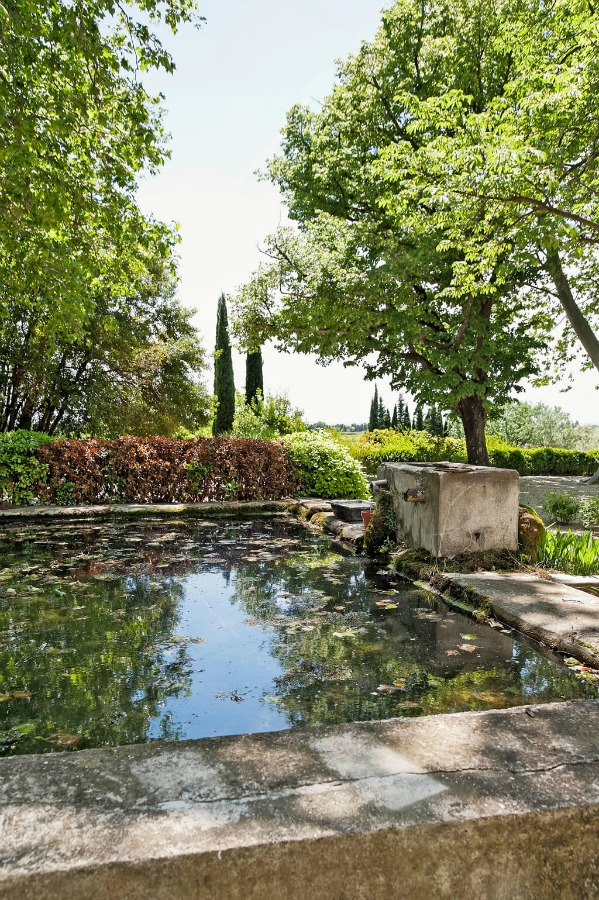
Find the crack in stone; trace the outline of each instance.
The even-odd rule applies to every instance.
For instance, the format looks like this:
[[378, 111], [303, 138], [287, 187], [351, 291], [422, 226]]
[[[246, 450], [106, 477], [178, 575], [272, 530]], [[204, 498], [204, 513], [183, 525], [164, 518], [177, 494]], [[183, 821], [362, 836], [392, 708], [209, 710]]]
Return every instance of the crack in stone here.
[[[599, 764], [599, 757], [593, 757], [589, 759], [582, 759], [534, 768], [522, 769], [506, 767], [487, 767], [483, 766], [448, 769], [435, 769], [423, 771], [404, 771], [382, 775], [367, 775], [357, 778], [332, 779], [315, 782], [306, 782], [276, 791], [262, 791], [249, 794], [230, 794], [211, 798], [183, 801], [191, 806], [215, 803], [222, 803], [238, 801], [252, 802], [267, 798], [276, 799], [287, 797], [299, 792], [316, 791], [320, 788], [341, 787], [348, 785], [357, 785], [375, 780], [379, 781], [402, 776], [417, 777], [429, 777], [433, 778], [440, 775], [475, 773], [513, 774], [525, 776], [581, 766]], [[160, 811], [160, 803], [155, 806], [147, 805], [133, 807], [137, 810], [153, 810]]]

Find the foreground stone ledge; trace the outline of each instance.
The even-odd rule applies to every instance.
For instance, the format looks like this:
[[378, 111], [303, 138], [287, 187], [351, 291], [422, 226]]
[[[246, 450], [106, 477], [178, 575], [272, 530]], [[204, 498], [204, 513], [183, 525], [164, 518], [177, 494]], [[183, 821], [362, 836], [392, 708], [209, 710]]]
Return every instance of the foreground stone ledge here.
[[487, 604], [494, 617], [554, 649], [576, 658], [594, 668], [599, 668], [599, 597], [571, 586], [561, 578], [543, 577], [529, 573], [481, 572], [476, 574], [445, 573], [437, 579], [442, 590], [449, 592], [466, 588], [483, 604]]
[[100, 518], [124, 516], [184, 514], [208, 518], [213, 517], [232, 517], [246, 515], [255, 515], [287, 512], [289, 500], [264, 500], [262, 501], [234, 501], [220, 502], [212, 501], [196, 503], [142, 504], [109, 504], [66, 506], [36, 506], [5, 508], [0, 508], [0, 522], [8, 520], [60, 518]]
[[590, 898], [599, 896], [599, 862], [596, 851], [599, 828], [599, 702], [582, 701], [480, 713], [467, 713], [206, 740], [0, 760], [0, 802], [2, 811], [0, 897], [44, 900], [87, 896], [95, 898], [256, 898], [329, 900], [450, 897], [469, 898]]

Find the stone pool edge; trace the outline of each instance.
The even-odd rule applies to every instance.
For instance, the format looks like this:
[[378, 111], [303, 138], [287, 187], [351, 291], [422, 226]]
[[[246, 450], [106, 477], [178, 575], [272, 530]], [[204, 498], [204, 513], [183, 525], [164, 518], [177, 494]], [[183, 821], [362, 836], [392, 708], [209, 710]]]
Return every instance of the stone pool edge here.
[[61, 900], [87, 893], [96, 900], [127, 898], [250, 900], [271, 896], [281, 900], [310, 896], [314, 900], [451, 897], [536, 898], [596, 897], [599, 883], [596, 837], [599, 830], [599, 700], [562, 703], [230, 737], [0, 760], [1, 861], [0, 894], [6, 900]]
[[291, 500], [261, 500], [259, 501], [211, 501], [196, 503], [142, 504], [108, 504], [65, 506], [48, 505], [0, 508], [0, 523], [4, 520], [12, 521], [17, 520], [64, 518], [99, 518], [122, 517], [142, 515], [159, 515], [186, 514], [208, 518], [231, 517], [247, 515], [265, 515], [286, 513]]

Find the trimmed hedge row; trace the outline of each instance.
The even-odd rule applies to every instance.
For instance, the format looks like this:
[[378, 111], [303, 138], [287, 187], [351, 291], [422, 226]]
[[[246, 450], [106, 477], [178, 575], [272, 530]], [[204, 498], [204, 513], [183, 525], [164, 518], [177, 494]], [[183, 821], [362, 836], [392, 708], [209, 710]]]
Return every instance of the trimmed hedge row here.
[[41, 443], [32, 449], [28, 459], [29, 472], [35, 472], [38, 479], [25, 490], [18, 471], [5, 472], [0, 486], [3, 502], [23, 504], [36, 502], [67, 504], [191, 502], [210, 500], [246, 500], [277, 499], [293, 494], [297, 484], [296, 473], [283, 447], [275, 442], [241, 438], [218, 437], [183, 440], [156, 437], [150, 438], [125, 437], [115, 440], [92, 439], [84, 441], [64, 439]]
[[[359, 461], [368, 473], [374, 474], [381, 463], [388, 461], [423, 462], [444, 460], [458, 462], [468, 462], [464, 442], [449, 438], [433, 437], [424, 432], [415, 432], [403, 434], [392, 431], [376, 431], [362, 435], [349, 449], [353, 457]], [[521, 475], [564, 475], [591, 476], [599, 466], [599, 451], [584, 452], [557, 448], [517, 448], [490, 436], [487, 441], [490, 466], [514, 469]]]

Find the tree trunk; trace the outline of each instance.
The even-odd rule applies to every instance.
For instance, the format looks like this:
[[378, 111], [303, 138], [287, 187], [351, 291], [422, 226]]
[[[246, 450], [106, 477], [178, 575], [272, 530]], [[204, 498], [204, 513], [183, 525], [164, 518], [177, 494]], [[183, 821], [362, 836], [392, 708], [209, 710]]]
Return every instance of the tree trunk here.
[[572, 293], [567, 277], [564, 273], [558, 253], [555, 251], [548, 254], [547, 259], [547, 269], [553, 281], [561, 304], [573, 329], [589, 356], [595, 367], [599, 370], [599, 338], [594, 332], [591, 326], [577, 304]]
[[462, 398], [458, 403], [457, 407], [463, 426], [466, 443], [468, 462], [473, 465], [489, 466], [489, 461], [485, 436], [485, 429], [486, 413], [481, 398], [476, 396]]
[[[573, 329], [589, 356], [595, 367], [599, 370], [599, 338], [595, 333], [574, 299], [567, 277], [564, 273], [558, 253], [555, 251], [547, 255], [547, 269], [553, 280], [561, 304]], [[587, 483], [592, 484], [599, 484], [599, 468]]]

